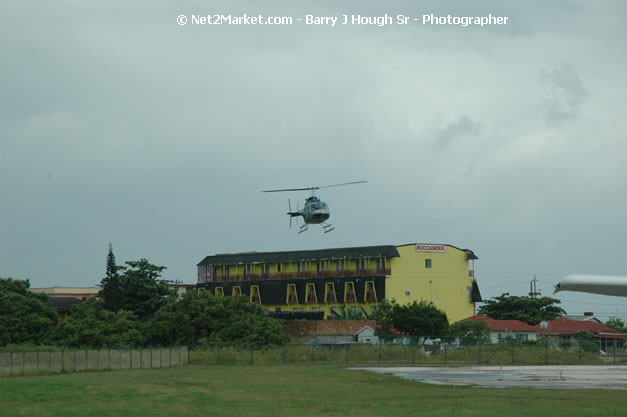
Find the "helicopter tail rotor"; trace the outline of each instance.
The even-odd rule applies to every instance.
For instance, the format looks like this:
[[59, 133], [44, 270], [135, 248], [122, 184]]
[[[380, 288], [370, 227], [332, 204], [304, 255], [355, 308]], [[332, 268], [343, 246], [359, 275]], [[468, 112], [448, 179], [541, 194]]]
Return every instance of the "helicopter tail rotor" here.
[[289, 221], [290, 227], [291, 229], [292, 223], [292, 217], [294, 216], [291, 216], [291, 211], [292, 213], [291, 207], [291, 203], [289, 197], [288, 200], [288, 209], [289, 209], [288, 213], [290, 216]]
[[[302, 215], [302, 214], [299, 209], [298, 202], [297, 205], [297, 210], [294, 212], [292, 211], [291, 206], [291, 202], [289, 198], [288, 199], [288, 208], [289, 210], [287, 214], [290, 216], [290, 229], [291, 227], [292, 221], [292, 217], [298, 217]], [[298, 218], [297, 220], [297, 225], [298, 223]]]

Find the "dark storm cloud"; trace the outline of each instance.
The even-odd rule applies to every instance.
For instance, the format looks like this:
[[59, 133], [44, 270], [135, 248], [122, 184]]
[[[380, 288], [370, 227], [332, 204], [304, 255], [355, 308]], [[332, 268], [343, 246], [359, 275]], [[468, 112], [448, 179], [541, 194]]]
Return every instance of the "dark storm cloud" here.
[[442, 147], [446, 147], [450, 145], [453, 140], [461, 136], [475, 136], [479, 134], [480, 130], [480, 126], [472, 121], [467, 115], [463, 115], [455, 122], [449, 124], [438, 133], [436, 144]]
[[576, 117], [582, 104], [589, 94], [574, 68], [571, 65], [563, 64], [552, 70], [542, 70], [540, 78], [547, 86], [549, 91], [549, 98], [544, 99], [544, 105], [548, 122], [558, 122]]

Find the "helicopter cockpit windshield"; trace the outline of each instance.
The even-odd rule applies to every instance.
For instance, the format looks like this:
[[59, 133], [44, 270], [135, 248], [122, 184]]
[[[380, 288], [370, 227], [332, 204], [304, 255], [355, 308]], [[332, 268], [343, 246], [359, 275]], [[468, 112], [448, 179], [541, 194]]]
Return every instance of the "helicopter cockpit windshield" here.
[[309, 207], [311, 211], [317, 211], [321, 210], [324, 211], [328, 211], [328, 207], [326, 203], [319, 201], [315, 202], [313, 202], [309, 204]]

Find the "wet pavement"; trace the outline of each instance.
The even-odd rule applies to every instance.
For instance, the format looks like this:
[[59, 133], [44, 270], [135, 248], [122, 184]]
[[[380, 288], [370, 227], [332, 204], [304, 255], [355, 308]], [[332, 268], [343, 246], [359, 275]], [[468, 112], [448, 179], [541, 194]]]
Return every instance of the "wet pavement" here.
[[467, 367], [372, 367], [350, 368], [394, 375], [408, 379], [431, 384], [448, 385], [469, 385], [481, 387], [514, 388], [598, 389], [627, 390], [627, 367], [623, 366], [471, 366]]

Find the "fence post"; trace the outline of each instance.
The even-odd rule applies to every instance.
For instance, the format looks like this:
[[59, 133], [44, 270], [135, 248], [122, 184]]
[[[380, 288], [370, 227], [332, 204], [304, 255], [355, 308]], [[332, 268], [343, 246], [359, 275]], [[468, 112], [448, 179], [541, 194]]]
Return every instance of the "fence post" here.
[[108, 348], [108, 369], [111, 370], [111, 348]]
[[312, 344], [312, 355], [311, 359], [313, 363], [315, 360], [315, 347], [313, 343]]
[[128, 369], [132, 369], [132, 363], [133, 365], [132, 358], [132, 347], [129, 347], [129, 362], [130, 368]]
[[179, 346], [177, 347], [178, 353], [178, 364], [176, 365], [180, 366], [181, 364], [181, 346]]
[[52, 351], [50, 348], [49, 353], [49, 371], [52, 371]]
[[582, 345], [581, 347], [582, 341], [578, 341], [578, 359], [579, 363], [581, 363], [582, 357]]
[[161, 345], [160, 350], [160, 368], [162, 368], [163, 362], [163, 348]]
[[169, 350], [168, 357], [168, 367], [171, 367], [172, 365], [172, 348], [170, 347], [167, 349]]
[[381, 363], [382, 359], [381, 340], [379, 340], [378, 353], [378, 362]]
[[37, 375], [39, 375], [40, 365], [40, 358], [39, 351], [37, 348], [36, 352], [37, 368]]
[[286, 361], [286, 345], [283, 345], [282, 354], [282, 361], [285, 365]]
[[253, 365], [254, 363], [254, 348], [252, 345], [250, 348], [250, 365]]
[[61, 352], [61, 372], [65, 371], [64, 370], [64, 349], [62, 349]]
[[217, 364], [221, 363], [220, 362], [221, 357], [221, 353], [220, 344], [218, 344], [217, 347]]
[[613, 339], [613, 363], [616, 364], [616, 351], [617, 339]]
[[482, 341], [480, 338], [478, 348], [478, 356], [479, 364], [483, 363], [482, 362]]
[[447, 363], [447, 343], [444, 343], [444, 362]]
[[516, 363], [515, 362], [515, 345], [516, 345], [515, 341], [512, 340], [511, 342], [512, 348], [512, 364]]
[[349, 349], [350, 345], [348, 344], [346, 344], [344, 345], [345, 349], [345, 363], [348, 364], [349, 358]]
[[26, 351], [24, 350], [21, 352], [23, 353], [22, 358], [22, 374], [25, 375], [25, 359]]
[[418, 343], [416, 340], [415, 343], [411, 345], [409, 345], [413, 348], [412, 351], [412, 363], [415, 363], [416, 359], [416, 352], [418, 344]]
[[97, 358], [96, 359], [96, 369], [99, 370], [100, 368], [99, 363], [100, 349], [99, 347], [96, 351]]
[[88, 366], [88, 350], [86, 347], [85, 352], [85, 366], [84, 370], [88, 370], [89, 369]]
[[545, 365], [548, 364], [548, 347], [549, 345], [548, 336], [546, 336], [545, 343]]
[[150, 368], [152, 368], [153, 364], [153, 348], [151, 345], [150, 350]]
[[144, 368], [143, 367], [143, 351], [142, 347], [139, 348], [140, 358], [140, 369]]
[[13, 376], [13, 351], [10, 351], [10, 376]]

